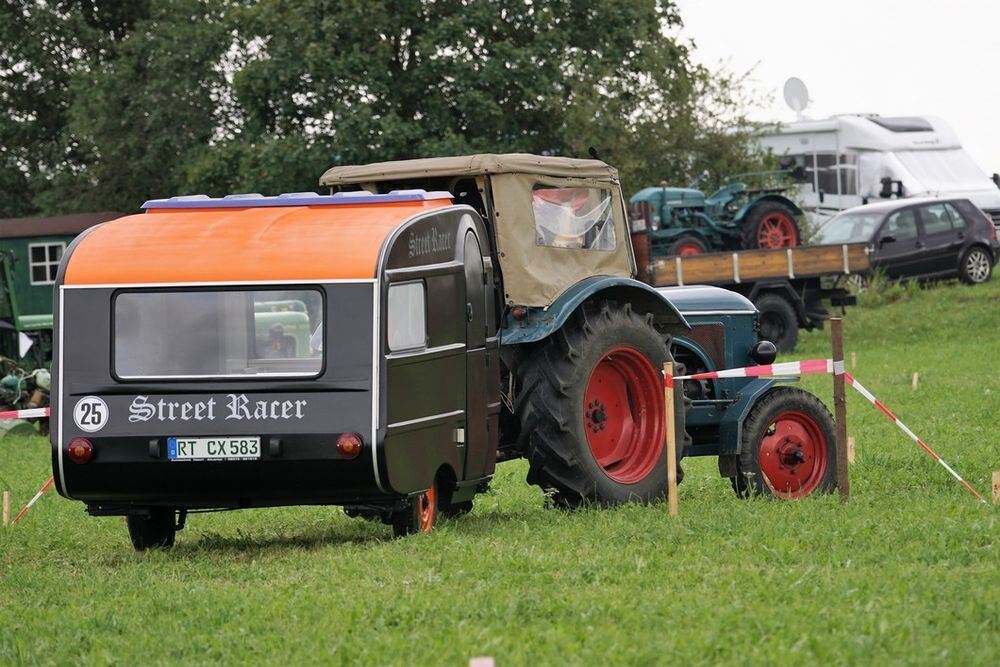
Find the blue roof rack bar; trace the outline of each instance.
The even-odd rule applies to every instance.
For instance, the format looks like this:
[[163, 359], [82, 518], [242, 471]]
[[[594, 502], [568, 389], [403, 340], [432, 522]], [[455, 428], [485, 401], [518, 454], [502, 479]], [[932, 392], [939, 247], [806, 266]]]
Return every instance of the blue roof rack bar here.
[[145, 210], [268, 207], [313, 206], [326, 206], [410, 202], [452, 199], [452, 195], [445, 191], [427, 191], [419, 189], [395, 190], [387, 194], [374, 194], [364, 191], [341, 192], [330, 195], [322, 195], [312, 192], [283, 193], [277, 196], [264, 196], [258, 193], [233, 194], [220, 198], [212, 198], [202, 194], [181, 196], [146, 201], [141, 208]]

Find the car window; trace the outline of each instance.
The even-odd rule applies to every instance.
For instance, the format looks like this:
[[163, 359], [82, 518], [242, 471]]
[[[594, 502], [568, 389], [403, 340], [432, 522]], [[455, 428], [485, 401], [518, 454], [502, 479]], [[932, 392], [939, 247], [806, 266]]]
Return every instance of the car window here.
[[945, 203], [944, 207], [948, 214], [953, 228], [957, 230], [960, 230], [965, 228], [967, 224], [964, 218], [954, 206], [950, 203]]
[[914, 239], [917, 237], [917, 233], [916, 220], [913, 209], [907, 209], [891, 215], [882, 230], [881, 237], [892, 236], [898, 241]]
[[951, 233], [952, 227], [950, 217], [943, 203], [920, 206], [920, 214], [926, 236], [941, 233]]

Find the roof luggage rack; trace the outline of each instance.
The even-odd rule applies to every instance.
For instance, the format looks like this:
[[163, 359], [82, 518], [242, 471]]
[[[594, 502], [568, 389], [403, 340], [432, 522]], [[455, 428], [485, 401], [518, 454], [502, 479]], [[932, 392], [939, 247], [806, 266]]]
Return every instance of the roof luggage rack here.
[[140, 207], [146, 210], [181, 209], [236, 208], [355, 205], [362, 204], [381, 204], [452, 199], [451, 193], [444, 191], [426, 191], [422, 189], [408, 189], [404, 190], [394, 190], [386, 194], [375, 194], [365, 191], [340, 192], [330, 195], [321, 195], [314, 192], [304, 192], [286, 193], [275, 196], [265, 196], [259, 193], [239, 194], [232, 194], [219, 198], [213, 198], [203, 194], [179, 196], [163, 199], [148, 200]]

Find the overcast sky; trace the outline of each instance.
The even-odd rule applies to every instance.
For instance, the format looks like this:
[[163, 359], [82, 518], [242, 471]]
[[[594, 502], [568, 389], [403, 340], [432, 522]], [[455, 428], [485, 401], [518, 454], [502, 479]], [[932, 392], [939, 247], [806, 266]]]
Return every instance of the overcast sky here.
[[807, 84], [811, 101], [805, 115], [821, 119], [833, 114], [869, 112], [884, 115], [938, 115], [953, 127], [964, 147], [987, 173], [1000, 172], [1000, 0], [704, 0], [676, 0], [685, 24], [682, 35], [697, 43], [696, 60], [712, 68], [721, 62], [736, 72], [751, 70], [757, 87], [773, 96], [772, 105], [756, 115], [762, 120], [795, 120], [795, 114], [785, 106], [781, 90], [786, 79], [795, 75]]

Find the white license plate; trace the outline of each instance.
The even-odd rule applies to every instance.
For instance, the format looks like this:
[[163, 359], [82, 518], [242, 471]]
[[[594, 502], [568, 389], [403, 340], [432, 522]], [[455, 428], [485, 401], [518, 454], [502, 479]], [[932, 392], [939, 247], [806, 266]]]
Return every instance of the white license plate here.
[[256, 460], [260, 458], [261, 447], [259, 437], [246, 437], [235, 436], [231, 437], [196, 438], [180, 437], [168, 437], [168, 459], [178, 461], [247, 460]]

